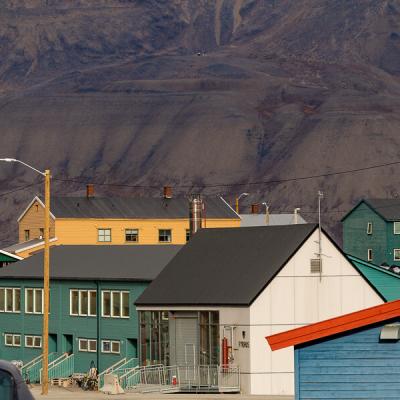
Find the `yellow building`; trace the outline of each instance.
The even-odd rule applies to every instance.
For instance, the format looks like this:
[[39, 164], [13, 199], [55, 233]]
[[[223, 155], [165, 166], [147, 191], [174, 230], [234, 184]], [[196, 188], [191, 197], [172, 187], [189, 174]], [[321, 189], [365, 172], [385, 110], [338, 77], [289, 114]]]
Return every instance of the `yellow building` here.
[[[157, 244], [163, 245], [174, 244], [185, 244], [189, 238], [189, 199], [182, 197], [172, 197], [169, 190], [164, 197], [156, 198], [127, 198], [94, 197], [92, 189], [88, 189], [87, 196], [83, 197], [55, 197], [51, 199], [51, 218], [50, 237], [53, 245], [114, 245]], [[40, 197], [35, 197], [18, 219], [19, 227], [19, 244], [6, 248], [22, 257], [26, 257], [42, 248], [43, 244], [44, 205]], [[202, 228], [240, 227], [240, 216], [220, 197], [210, 197], [204, 199], [204, 208], [202, 218]]]

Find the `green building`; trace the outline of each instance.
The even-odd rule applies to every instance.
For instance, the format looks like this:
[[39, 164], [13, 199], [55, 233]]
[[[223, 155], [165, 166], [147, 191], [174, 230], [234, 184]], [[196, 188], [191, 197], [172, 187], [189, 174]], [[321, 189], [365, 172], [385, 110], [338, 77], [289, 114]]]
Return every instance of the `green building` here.
[[[51, 249], [50, 287], [49, 352], [57, 355], [65, 353], [74, 354], [74, 372], [87, 372], [93, 360], [100, 372], [125, 357], [129, 359], [138, 356], [138, 319], [134, 302], [142, 292], [179, 250], [183, 246], [132, 245], [118, 246], [56, 246]], [[43, 295], [43, 252], [31, 257], [0, 269], [0, 359], [11, 360], [21, 360], [25, 363], [41, 355], [42, 349]]]
[[1, 268], [15, 262], [22, 260], [23, 258], [11, 253], [4, 250], [0, 250], [0, 268]]
[[343, 228], [343, 247], [345, 252], [363, 260], [372, 262], [377, 265], [383, 264], [400, 266], [400, 199], [364, 199], [357, 204], [342, 220]]

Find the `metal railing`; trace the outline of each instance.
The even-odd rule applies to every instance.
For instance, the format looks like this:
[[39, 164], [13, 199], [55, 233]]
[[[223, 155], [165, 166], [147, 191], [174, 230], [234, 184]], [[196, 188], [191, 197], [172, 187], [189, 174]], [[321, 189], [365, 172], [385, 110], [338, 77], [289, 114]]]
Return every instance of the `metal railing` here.
[[[31, 383], [36, 383], [40, 382], [41, 376], [42, 363], [43, 359], [41, 355], [32, 360], [24, 366], [23, 366], [22, 370], [22, 374], [23, 378], [28, 378]], [[48, 358], [49, 364], [53, 362], [59, 357], [59, 354], [55, 352], [49, 354]]]
[[128, 390], [138, 390], [142, 392], [160, 391], [161, 392], [178, 392], [182, 391], [187, 392], [240, 392], [240, 371], [238, 366], [232, 366], [226, 367], [214, 365], [197, 365], [167, 366], [159, 365], [141, 367], [129, 374], [121, 376], [120, 381], [121, 386]]
[[[48, 375], [48, 379], [62, 378], [66, 378], [71, 376], [74, 372], [74, 354], [69, 355], [65, 354], [56, 360], [49, 364]], [[42, 369], [40, 373], [41, 376]]]
[[112, 372], [120, 367], [127, 362], [127, 359], [126, 358], [122, 358], [122, 359], [112, 365], [105, 370], [98, 374], [98, 386], [99, 388], [103, 386], [104, 384], [104, 375], [107, 374], [112, 373]]

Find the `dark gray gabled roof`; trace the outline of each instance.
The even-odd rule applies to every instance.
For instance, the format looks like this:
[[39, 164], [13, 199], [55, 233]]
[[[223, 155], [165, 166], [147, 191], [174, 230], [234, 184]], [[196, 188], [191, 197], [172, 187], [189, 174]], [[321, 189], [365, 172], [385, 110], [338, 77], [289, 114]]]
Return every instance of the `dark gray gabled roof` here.
[[140, 306], [177, 306], [204, 305], [211, 306], [226, 305], [246, 306], [250, 305], [318, 226], [314, 224], [300, 224], [296, 225], [216, 229], [201, 229], [173, 259], [137, 300], [136, 304]]
[[[63, 246], [52, 246], [50, 252], [51, 257], [50, 272], [51, 279], [71, 280], [140, 281], [150, 281], [154, 279], [182, 247], [177, 245], [67, 245]], [[39, 279], [43, 277], [43, 253], [42, 251], [30, 257], [0, 269], [0, 278]]]
[[[173, 218], [188, 218], [189, 212], [189, 202], [187, 198], [179, 197], [170, 199], [158, 198], [144, 198], [138, 197], [132, 198], [107, 198], [95, 197], [91, 198], [83, 197], [55, 197], [51, 199], [51, 210], [53, 215], [57, 218], [118, 218], [125, 219], [148, 218], [170, 219]], [[239, 219], [239, 216], [219, 197], [204, 198], [206, 218], [216, 218]]]
[[344, 221], [348, 216], [354, 212], [356, 212], [361, 203], [365, 203], [386, 221], [400, 221], [400, 199], [363, 199], [354, 207], [343, 217], [342, 217], [341, 221]]

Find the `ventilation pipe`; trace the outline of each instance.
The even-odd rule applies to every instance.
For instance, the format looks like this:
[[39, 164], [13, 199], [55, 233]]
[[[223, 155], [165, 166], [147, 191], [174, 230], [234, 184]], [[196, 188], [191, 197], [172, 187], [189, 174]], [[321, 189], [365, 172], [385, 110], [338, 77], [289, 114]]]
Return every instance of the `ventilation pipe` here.
[[190, 230], [190, 234], [191, 238], [199, 229], [201, 229], [202, 214], [203, 208], [203, 203], [200, 195], [194, 195], [190, 197], [189, 202], [189, 216]]
[[172, 187], [170, 186], [164, 186], [163, 191], [163, 195], [164, 199], [171, 199], [172, 197]]
[[258, 203], [254, 204], [252, 204], [251, 207], [251, 213], [254, 214], [259, 214], [260, 212], [260, 204]]
[[298, 213], [300, 210], [300, 208], [295, 208], [294, 211], [294, 218], [293, 222], [294, 224], [298, 224]]
[[86, 196], [89, 200], [89, 198], [93, 198], [95, 196], [94, 189], [94, 185], [92, 184], [87, 184], [86, 189]]

